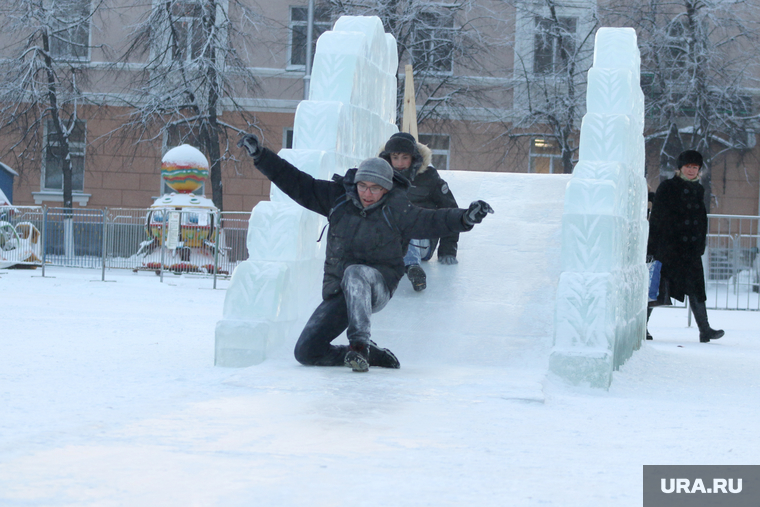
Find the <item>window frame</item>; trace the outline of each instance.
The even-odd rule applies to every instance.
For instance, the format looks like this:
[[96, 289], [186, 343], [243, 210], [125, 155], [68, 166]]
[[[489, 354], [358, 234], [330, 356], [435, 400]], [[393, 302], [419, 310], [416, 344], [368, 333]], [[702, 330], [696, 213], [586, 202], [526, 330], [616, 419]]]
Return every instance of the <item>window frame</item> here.
[[[298, 5], [289, 5], [288, 15], [289, 19], [288, 29], [289, 31], [287, 61], [287, 68], [290, 70], [305, 70], [306, 50], [306, 31], [308, 28], [308, 6]], [[316, 54], [316, 43], [318, 39], [323, 33], [332, 29], [333, 23], [329, 10], [316, 6], [314, 12], [314, 30], [312, 44], [312, 54]], [[300, 53], [302, 47], [304, 63], [293, 63], [296, 45]], [[300, 27], [303, 31], [303, 45], [296, 43], [296, 36]], [[294, 13], [297, 9], [304, 11], [304, 20], [295, 19]]]
[[282, 149], [292, 149], [294, 141], [294, 127], [284, 127], [283, 130]]
[[[454, 15], [435, 11], [423, 11], [418, 14], [412, 35], [412, 44], [409, 51], [416, 72], [437, 75], [454, 75], [454, 40], [456, 31]], [[444, 69], [439, 63], [444, 59], [436, 57], [434, 61], [430, 61], [431, 55], [436, 55], [436, 51], [442, 48], [446, 54], [446, 64]], [[438, 40], [447, 40], [446, 46], [435, 47], [433, 43]], [[425, 22], [425, 18], [430, 18], [425, 26], [420, 27], [420, 21]], [[423, 50], [419, 49], [418, 45], [423, 45]], [[440, 37], [440, 34], [448, 34], [444, 37]], [[423, 34], [420, 38], [417, 34]]]
[[[450, 167], [451, 149], [451, 136], [447, 134], [422, 133], [418, 134], [419, 143], [426, 145], [431, 151], [431, 164], [438, 170], [448, 171]], [[445, 157], [445, 167], [440, 167], [434, 163], [435, 157]], [[437, 139], [445, 140], [446, 148], [434, 147], [436, 138]]]
[[[90, 54], [92, 25], [91, 20], [91, 0], [80, 0], [80, 5], [73, 7], [73, 13], [62, 13], [62, 19], [54, 19], [53, 24], [54, 30], [50, 37], [50, 54], [58, 62], [88, 62], [92, 59]], [[65, 41], [53, 34], [65, 32]], [[80, 51], [86, 54], [78, 55], [74, 49], [81, 45]], [[79, 32], [77, 40], [73, 32]]]
[[[76, 121], [83, 126], [81, 127], [83, 139], [80, 141], [75, 141], [69, 140], [69, 154], [72, 160], [72, 193], [83, 194], [85, 186], [84, 182], [86, 158], [87, 121], [82, 119]], [[49, 161], [49, 148], [53, 148], [60, 147], [60, 141], [48, 139], [52, 131], [51, 125], [53, 120], [48, 119], [45, 123], [45, 145], [40, 178], [40, 189], [42, 193], [63, 193], [63, 180], [62, 167], [58, 167], [61, 179], [61, 183], [60, 187], [53, 187], [47, 186], [48, 181]], [[81, 173], [81, 189], [74, 186], [74, 180], [76, 172]], [[73, 163], [74, 158], [81, 159], [81, 169], [78, 171]]]
[[[174, 54], [171, 55], [172, 61], [182, 62], [187, 63], [201, 56], [201, 51], [203, 38], [202, 33], [202, 12], [203, 8], [200, 0], [171, 0], [171, 8], [172, 12], [170, 22], [180, 37], [184, 34], [184, 39], [183, 48], [180, 54], [180, 58], [175, 58]], [[175, 14], [175, 6], [192, 6], [195, 12], [191, 15], [183, 14]], [[193, 47], [197, 41], [200, 47]], [[172, 37], [172, 32], [170, 31], [167, 37]]]
[[[540, 24], [551, 24], [551, 20], [543, 16], [537, 15], [534, 18], [533, 54], [532, 61], [534, 74], [547, 75], [557, 74], [564, 70], [561, 60], [561, 53], [564, 46], [563, 42], [568, 40], [574, 44], [569, 53], [575, 53], [575, 41], [574, 37], [577, 36], [580, 20], [578, 16], [557, 16], [563, 31], [568, 33], [567, 37], [561, 36], [559, 42], [555, 37], [550, 37], [551, 47], [544, 42], [544, 36], [548, 34], [548, 28], [541, 28]], [[539, 65], [539, 45], [547, 48], [543, 56], [543, 58], [548, 60], [547, 55], [551, 60]], [[573, 23], [573, 28], [571, 32], [569, 23]]]
[[[562, 154], [558, 141], [550, 136], [542, 137], [537, 136], [531, 138], [529, 148], [529, 162], [528, 173], [535, 174], [561, 174], [564, 172], [564, 168], [562, 164]], [[539, 153], [534, 151], [534, 150], [539, 142], [545, 143], [548, 141], [557, 144], [558, 153]], [[549, 173], [534, 170], [535, 164], [535, 159], [544, 158], [549, 159]]]

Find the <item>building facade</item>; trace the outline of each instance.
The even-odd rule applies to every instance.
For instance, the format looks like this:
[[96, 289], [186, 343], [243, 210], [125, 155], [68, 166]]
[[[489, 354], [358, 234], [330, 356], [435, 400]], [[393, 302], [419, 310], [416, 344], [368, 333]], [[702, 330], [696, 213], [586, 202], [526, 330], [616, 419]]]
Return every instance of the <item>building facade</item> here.
[[[404, 64], [414, 64], [420, 141], [433, 148], [435, 166], [440, 170], [560, 173], [572, 168], [585, 101], [585, 72], [591, 64], [594, 32], [605, 20], [605, 8], [590, 0], [559, 2], [502, 2], [487, 0], [449, 0], [442, 2], [357, 2], [351, 14], [372, 13], [372, 4], [402, 5], [385, 23], [399, 42], [399, 99], [403, 90]], [[135, 131], [121, 129], [134, 112], [129, 83], [156, 56], [154, 50], [122, 59], [133, 40], [134, 28], [152, 14], [150, 5], [125, 0], [99, 5], [97, 15], [83, 16], [97, 6], [90, 0], [56, 0], [66, 3], [73, 19], [86, 20], [73, 26], [55, 27], [49, 53], [87, 79], [77, 117], [69, 136], [74, 205], [82, 207], [146, 207], [167, 190], [160, 177], [162, 154], [183, 141], [172, 129]], [[291, 145], [293, 120], [307, 84], [308, 6], [303, 2], [258, 2], [254, 0], [172, 0], [169, 4], [153, 1], [154, 6], [171, 5], [170, 24], [154, 26], [150, 36], [173, 44], [172, 58], [189, 60], [203, 55], [202, 4], [214, 4], [218, 28], [225, 31], [231, 47], [255, 80], [255, 87], [244, 87], [231, 75], [228, 86], [234, 93], [220, 102], [219, 121], [239, 130], [255, 132], [275, 151]], [[37, 125], [40, 142], [36, 159], [5, 148], [0, 162], [17, 172], [13, 190], [14, 204], [59, 206], [63, 201], [62, 152], [49, 119]], [[754, 140], [744, 152], [727, 152], [712, 165], [712, 213], [758, 214], [760, 202], [760, 165]], [[269, 183], [234, 146], [234, 134], [222, 142], [227, 144], [219, 159], [225, 211], [248, 211], [269, 195]], [[316, 3], [313, 13], [313, 42], [340, 16], [333, 2]], [[648, 180], [653, 190], [661, 179], [658, 141], [648, 147]], [[10, 148], [18, 130], [6, 124], [0, 130], [0, 147]], [[251, 40], [238, 40], [226, 26], [235, 25]], [[11, 59], [14, 45], [5, 40], [3, 46]], [[211, 195], [209, 181], [201, 191]], [[251, 120], [244, 120], [239, 111], [243, 109]]]

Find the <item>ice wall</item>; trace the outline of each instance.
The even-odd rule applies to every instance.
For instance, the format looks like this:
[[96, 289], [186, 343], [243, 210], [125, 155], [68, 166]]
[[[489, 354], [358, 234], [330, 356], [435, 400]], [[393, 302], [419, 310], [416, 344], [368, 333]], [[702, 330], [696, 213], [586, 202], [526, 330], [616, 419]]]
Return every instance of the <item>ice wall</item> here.
[[550, 359], [550, 371], [572, 383], [608, 388], [613, 373], [640, 345], [645, 333], [647, 269], [645, 263], [648, 224], [646, 220], [647, 189], [644, 174], [644, 100], [639, 81], [640, 58], [635, 31], [631, 28], [600, 28], [596, 35], [594, 61], [588, 75], [587, 112], [582, 121], [579, 159], [565, 194], [562, 243], [562, 270], [557, 291], [554, 344]]
[[[318, 179], [328, 179], [335, 173], [341, 174], [364, 159], [375, 155], [387, 138], [395, 132], [397, 51], [395, 38], [384, 32], [380, 18], [343, 16], [338, 20], [331, 31], [326, 32], [319, 38], [312, 71], [309, 100], [302, 101], [297, 108], [294, 127], [294, 148], [282, 150], [279, 155]], [[222, 320], [216, 325], [215, 366], [242, 367], [260, 363], [265, 359], [268, 351], [282, 343], [286, 337], [295, 334], [319, 300], [324, 254], [317, 240], [325, 222], [324, 218], [299, 206], [273, 185], [269, 201], [256, 204], [249, 223], [248, 242], [249, 259], [236, 268], [226, 295]]]

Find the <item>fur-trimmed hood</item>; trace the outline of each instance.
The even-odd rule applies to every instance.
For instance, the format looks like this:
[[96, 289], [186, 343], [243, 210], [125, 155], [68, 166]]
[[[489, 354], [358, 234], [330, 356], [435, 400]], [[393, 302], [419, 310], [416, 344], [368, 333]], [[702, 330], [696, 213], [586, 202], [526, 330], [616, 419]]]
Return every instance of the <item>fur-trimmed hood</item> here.
[[[412, 182], [416, 176], [427, 171], [432, 162], [432, 150], [427, 146], [421, 143], [417, 142], [415, 148], [415, 152], [413, 156], [412, 164], [408, 173], [408, 177]], [[391, 165], [391, 160], [390, 153], [385, 151], [385, 145], [383, 145], [380, 150], [378, 157], [385, 159]]]

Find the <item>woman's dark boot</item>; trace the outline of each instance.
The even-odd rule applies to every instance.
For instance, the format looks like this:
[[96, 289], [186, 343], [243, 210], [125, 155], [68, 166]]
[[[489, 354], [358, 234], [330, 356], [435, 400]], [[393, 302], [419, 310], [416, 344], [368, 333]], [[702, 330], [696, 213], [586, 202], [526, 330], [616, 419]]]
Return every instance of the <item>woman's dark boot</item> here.
[[646, 336], [646, 340], [653, 340], [653, 338], [651, 334], [649, 333], [648, 328], [648, 324], [649, 318], [651, 314], [653, 309], [652, 307], [648, 307], [647, 310], [647, 323]]
[[694, 316], [700, 331], [700, 342], [705, 343], [721, 338], [724, 334], [724, 330], [717, 330], [713, 329], [709, 326], [706, 309], [705, 302], [701, 302], [689, 295], [689, 303]]

